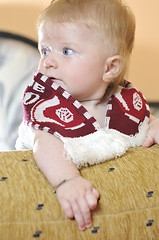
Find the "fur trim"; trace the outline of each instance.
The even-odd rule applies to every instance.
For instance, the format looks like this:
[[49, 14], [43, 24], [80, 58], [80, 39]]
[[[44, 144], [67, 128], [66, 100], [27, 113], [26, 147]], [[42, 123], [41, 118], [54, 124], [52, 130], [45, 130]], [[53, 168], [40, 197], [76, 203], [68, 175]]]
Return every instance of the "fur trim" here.
[[100, 163], [122, 155], [125, 153], [129, 146], [128, 142], [119, 134], [116, 134], [114, 130], [114, 132], [110, 132], [110, 130], [100, 130], [94, 133], [83, 137], [75, 138], [62, 138], [61, 140], [63, 141], [67, 160], [71, 161], [76, 164], [79, 169], [80, 167], [85, 166], [92, 165]]
[[15, 146], [16, 150], [22, 150], [31, 149], [33, 148], [34, 138], [33, 132], [31, 127], [24, 124], [24, 122], [22, 122], [18, 130], [18, 137], [16, 141], [16, 145]]
[[80, 168], [84, 166], [92, 165], [101, 163], [111, 159], [116, 158], [126, 153], [127, 149], [131, 147], [140, 146], [145, 141], [147, 132], [149, 127], [148, 122], [149, 118], [146, 118], [142, 124], [139, 129], [139, 133], [134, 136], [129, 136], [112, 129], [103, 129], [96, 132], [83, 137], [73, 138], [69, 138], [61, 137], [62, 142], [63, 140], [64, 146], [66, 159], [76, 164], [78, 168]]

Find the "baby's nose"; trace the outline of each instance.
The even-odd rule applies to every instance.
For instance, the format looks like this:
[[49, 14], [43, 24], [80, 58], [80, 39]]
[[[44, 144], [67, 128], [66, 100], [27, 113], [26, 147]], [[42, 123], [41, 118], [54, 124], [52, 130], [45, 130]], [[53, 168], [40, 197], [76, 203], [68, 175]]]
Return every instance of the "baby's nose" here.
[[52, 68], [57, 68], [57, 64], [56, 53], [53, 52], [51, 53], [45, 58], [44, 62], [44, 66], [47, 68], [54, 67]]

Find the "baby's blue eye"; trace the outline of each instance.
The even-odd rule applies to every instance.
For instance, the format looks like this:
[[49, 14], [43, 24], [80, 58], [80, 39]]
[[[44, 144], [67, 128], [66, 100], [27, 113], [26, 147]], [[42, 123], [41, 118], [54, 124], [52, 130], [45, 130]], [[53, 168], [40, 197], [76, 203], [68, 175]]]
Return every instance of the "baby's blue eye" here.
[[46, 48], [47, 49], [43, 49], [41, 52], [42, 56], [45, 57], [49, 55], [50, 54], [50, 50]]
[[74, 53], [74, 51], [68, 48], [64, 48], [63, 50], [63, 54], [66, 55], [70, 55]]

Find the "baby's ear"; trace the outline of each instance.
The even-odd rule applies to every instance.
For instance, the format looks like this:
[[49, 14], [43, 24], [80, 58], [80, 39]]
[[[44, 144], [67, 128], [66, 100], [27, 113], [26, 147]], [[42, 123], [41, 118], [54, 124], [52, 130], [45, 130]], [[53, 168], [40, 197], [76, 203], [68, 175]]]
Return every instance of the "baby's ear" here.
[[111, 82], [119, 76], [123, 68], [123, 61], [121, 57], [122, 56], [116, 55], [111, 57], [110, 57], [106, 59], [105, 68], [105, 70], [103, 76], [103, 80], [106, 82]]

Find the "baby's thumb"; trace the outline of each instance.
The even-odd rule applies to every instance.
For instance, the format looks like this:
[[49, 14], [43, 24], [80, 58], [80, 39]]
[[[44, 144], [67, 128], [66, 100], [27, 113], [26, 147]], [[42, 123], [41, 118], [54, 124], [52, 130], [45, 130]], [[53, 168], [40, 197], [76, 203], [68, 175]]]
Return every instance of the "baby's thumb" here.
[[150, 147], [154, 142], [153, 138], [149, 135], [148, 135], [145, 141], [142, 145], [144, 147]]

